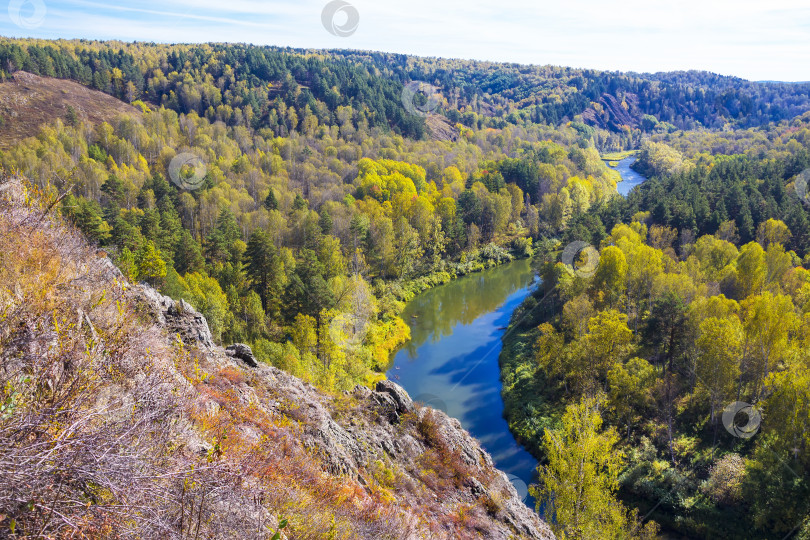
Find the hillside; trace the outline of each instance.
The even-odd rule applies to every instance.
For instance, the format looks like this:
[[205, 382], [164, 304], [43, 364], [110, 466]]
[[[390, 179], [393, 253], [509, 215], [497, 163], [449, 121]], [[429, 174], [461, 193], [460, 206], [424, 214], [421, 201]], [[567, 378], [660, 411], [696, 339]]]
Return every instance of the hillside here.
[[97, 252], [76, 232], [48, 214], [52, 205], [19, 179], [3, 178], [0, 188], [0, 466], [0, 526], [11, 538], [72, 536], [137, 538], [268, 538], [280, 525], [285, 538], [554, 538], [544, 523], [520, 501], [514, 488], [458, 422], [438, 411], [416, 406], [402, 389], [390, 382], [333, 395], [325, 393], [277, 369], [257, 362], [246, 346], [222, 348], [213, 344], [207, 321], [188, 304], [161, 295], [146, 285], [131, 285], [102, 252]]
[[[43, 77], [23, 71], [14, 73], [12, 78], [0, 84], [0, 149], [8, 149], [23, 139], [38, 135], [41, 126], [52, 123], [57, 119], [67, 122], [85, 121], [93, 125], [110, 122], [120, 115], [140, 116], [139, 110], [105, 93], [91, 89], [73, 81]], [[70, 107], [75, 111], [75, 120], [71, 119]]]
[[449, 136], [445, 128], [437, 132], [435, 119], [427, 127], [423, 115], [411, 114], [405, 88], [415, 83], [424, 84], [413, 105], [431, 104], [432, 112], [444, 116], [451, 126], [459, 124], [473, 129], [539, 125], [554, 126], [574, 123], [603, 150], [622, 150], [637, 147], [643, 134], [702, 128], [755, 127], [788, 119], [810, 110], [810, 83], [754, 82], [707, 72], [627, 73], [573, 68], [422, 57], [358, 50], [315, 50], [214, 43], [191, 45], [81, 41], [49, 41], [0, 38], [0, 79], [9, 77], [19, 70], [76, 81], [129, 102], [140, 99], [186, 114], [193, 112], [230, 125], [248, 125], [255, 129], [269, 129], [282, 136], [296, 130], [303, 131], [308, 117], [313, 116], [321, 123], [362, 128], [370, 127], [416, 139], [432, 135], [444, 141]]

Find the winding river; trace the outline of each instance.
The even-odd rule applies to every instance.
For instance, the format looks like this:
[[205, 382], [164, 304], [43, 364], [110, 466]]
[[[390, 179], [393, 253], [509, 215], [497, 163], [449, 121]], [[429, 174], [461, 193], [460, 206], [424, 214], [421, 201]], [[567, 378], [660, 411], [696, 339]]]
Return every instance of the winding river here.
[[623, 180], [617, 184], [617, 191], [625, 198], [633, 188], [641, 184], [647, 180], [646, 178], [632, 169], [631, 167], [637, 158], [632, 156], [618, 162], [617, 166], [612, 168], [620, 173]]
[[503, 416], [503, 406], [498, 358], [502, 347], [501, 339], [512, 313], [528, 295], [535, 276], [528, 260], [521, 260], [464, 277], [432, 289], [418, 296], [407, 305], [402, 315], [411, 328], [412, 339], [394, 356], [388, 377], [404, 387], [415, 400], [441, 410], [458, 419], [492, 456], [497, 467], [507, 473], [521, 496], [528, 502], [527, 485], [533, 482], [537, 461], [515, 441]]
[[[492, 456], [497, 467], [507, 473], [520, 494], [530, 506], [533, 502], [527, 491], [527, 486], [536, 481], [537, 461], [514, 439], [503, 416], [499, 362], [503, 336], [512, 313], [529, 294], [536, 277], [528, 260], [521, 260], [461, 278], [427, 291], [408, 303], [402, 315], [411, 328], [411, 340], [395, 354], [387, 375], [407, 390], [414, 400], [441, 410], [458, 419]], [[617, 187], [623, 197], [647, 179], [629, 168], [636, 159], [631, 157], [620, 161], [615, 168], [624, 179]]]

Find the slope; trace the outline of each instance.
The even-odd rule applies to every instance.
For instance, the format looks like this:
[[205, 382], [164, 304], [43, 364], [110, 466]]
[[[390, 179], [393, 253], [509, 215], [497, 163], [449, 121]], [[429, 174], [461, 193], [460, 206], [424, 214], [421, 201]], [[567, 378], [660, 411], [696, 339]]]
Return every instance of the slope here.
[[[41, 126], [59, 119], [66, 123], [84, 120], [94, 124], [111, 121], [121, 114], [140, 116], [139, 110], [105, 93], [90, 89], [73, 81], [39, 76], [23, 71], [15, 72], [12, 79], [0, 84], [0, 149], [7, 149], [23, 139], [37, 135]], [[76, 117], [72, 118], [71, 107]]]
[[546, 525], [519, 500], [516, 491], [483, 450], [456, 422], [442, 413], [414, 405], [403, 390], [391, 382], [330, 396], [275, 368], [257, 363], [246, 346], [222, 348], [213, 345], [206, 320], [183, 301], [176, 302], [145, 285], [130, 285], [110, 261], [47, 212], [54, 206], [23, 181], [4, 177], [0, 188], [0, 530], [14, 538], [79, 535], [94, 537], [181, 538], [268, 538], [281, 525], [287, 538], [553, 538]]

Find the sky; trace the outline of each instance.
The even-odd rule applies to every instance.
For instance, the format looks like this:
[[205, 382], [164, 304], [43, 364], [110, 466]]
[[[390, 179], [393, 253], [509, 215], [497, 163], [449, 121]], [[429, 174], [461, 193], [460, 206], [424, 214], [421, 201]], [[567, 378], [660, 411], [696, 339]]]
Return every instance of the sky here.
[[698, 69], [755, 80], [810, 81], [810, 2], [806, 0], [473, 0], [217, 0], [149, 0], [137, 2], [78, 0], [3, 0], [9, 9], [0, 11], [0, 35], [16, 37], [108, 39], [172, 43], [207, 42], [234, 42], [309, 48], [335, 48], [373, 50], [420, 55], [639, 72]]

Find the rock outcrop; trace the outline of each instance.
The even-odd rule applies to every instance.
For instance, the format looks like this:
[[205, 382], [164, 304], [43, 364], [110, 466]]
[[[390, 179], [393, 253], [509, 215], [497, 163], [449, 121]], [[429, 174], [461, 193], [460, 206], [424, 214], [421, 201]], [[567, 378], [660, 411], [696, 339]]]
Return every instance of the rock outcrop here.
[[258, 366], [258, 362], [249, 346], [241, 343], [236, 343], [225, 348], [225, 353], [229, 356], [240, 360], [249, 366], [254, 368]]
[[249, 346], [237, 343], [224, 349], [213, 345], [205, 319], [185, 302], [176, 302], [141, 284], [136, 289], [141, 304], [148, 306], [157, 324], [165, 326], [170, 341], [178, 335], [187, 345], [199, 347], [205, 361], [220, 367], [228, 366], [246, 370], [259, 387], [266, 388], [274, 398], [262, 401], [260, 389], [245, 385], [240, 388], [240, 400], [274, 415], [294, 418], [301, 427], [301, 442], [321, 463], [324, 471], [329, 475], [351, 479], [371, 492], [381, 476], [397, 478], [394, 486], [387, 486], [407, 513], [418, 512], [410, 518], [421, 524], [402, 538], [457, 538], [458, 534], [445, 522], [460, 508], [471, 508], [475, 528], [482, 537], [499, 539], [518, 538], [554, 539], [547, 525], [520, 498], [516, 489], [505, 474], [495, 468], [491, 457], [457, 420], [440, 411], [417, 405], [403, 388], [388, 380], [379, 381], [373, 390], [360, 386], [338, 398], [323, 393], [311, 385], [276, 368], [257, 361]]
[[169, 297], [162, 295], [147, 284], [138, 284], [132, 288], [131, 295], [138, 305], [144, 309], [154, 322], [165, 329], [171, 338], [179, 338], [186, 345], [210, 349], [214, 346], [212, 335], [206, 319], [190, 305], [183, 300], [176, 301]]

